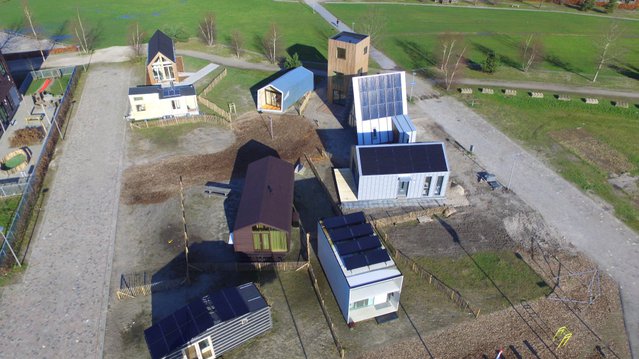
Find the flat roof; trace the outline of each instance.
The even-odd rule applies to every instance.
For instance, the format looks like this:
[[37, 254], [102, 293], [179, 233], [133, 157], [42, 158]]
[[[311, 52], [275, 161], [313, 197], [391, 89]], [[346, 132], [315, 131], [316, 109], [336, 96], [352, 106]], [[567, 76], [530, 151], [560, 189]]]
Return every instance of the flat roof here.
[[267, 307], [267, 303], [253, 283], [246, 283], [236, 287], [227, 288], [209, 294], [191, 302], [167, 317], [159, 321], [144, 331], [144, 336], [152, 359], [162, 358], [185, 346], [193, 339], [217, 325], [252, 312], [255, 312]]
[[137, 95], [150, 94], [157, 93], [161, 99], [163, 98], [167, 98], [185, 96], [193, 96], [197, 94], [193, 85], [184, 85], [164, 87], [160, 85], [150, 85], [148, 86], [141, 86], [133, 87], [129, 88], [129, 95]]
[[356, 146], [357, 158], [361, 175], [382, 175], [397, 174], [420, 173], [443, 172], [449, 171], [444, 144], [441, 142], [426, 142], [422, 143], [393, 144], [377, 145], [368, 145]]
[[332, 37], [331, 39], [343, 42], [353, 43], [355, 44], [360, 42], [368, 37], [368, 35], [355, 33], [353, 32], [340, 32]]
[[401, 275], [394, 262], [375, 233], [372, 225], [367, 222], [363, 212], [358, 212], [342, 216], [328, 217], [320, 221], [322, 228], [328, 239], [331, 248], [350, 287], [352, 288], [374, 283], [393, 278]]

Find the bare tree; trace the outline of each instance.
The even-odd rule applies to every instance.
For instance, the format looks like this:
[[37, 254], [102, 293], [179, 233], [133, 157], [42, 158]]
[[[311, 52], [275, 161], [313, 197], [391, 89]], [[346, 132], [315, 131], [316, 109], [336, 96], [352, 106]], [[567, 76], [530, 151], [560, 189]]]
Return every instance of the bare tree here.
[[599, 44], [599, 55], [598, 55], [596, 72], [593, 78], [592, 82], [596, 82], [597, 79], [601, 70], [604, 66], [620, 56], [619, 50], [616, 46], [617, 41], [621, 36], [623, 32], [618, 22], [612, 21], [606, 33], [603, 35]]
[[527, 72], [531, 67], [533, 65], [539, 62], [543, 59], [543, 44], [537, 35], [533, 34], [529, 34], [529, 36], [524, 40], [522, 42], [520, 46], [520, 52], [522, 64], [522, 71]]
[[441, 46], [442, 50], [440, 66], [439, 68], [444, 76], [444, 79], [446, 90], [449, 90], [453, 83], [456, 77], [458, 77], [464, 65], [464, 57], [467, 47], [462, 36], [457, 35], [445, 34], [440, 39]]
[[33, 16], [31, 11], [29, 7], [28, 1], [25, 0], [23, 3], [23, 11], [26, 19], [29, 24], [31, 30], [35, 40], [38, 45], [38, 48], [42, 57], [43, 63], [45, 60], [44, 51], [43, 53], [42, 47], [38, 38], [38, 34], [35, 28], [35, 26], [33, 20]]
[[73, 27], [76, 38], [79, 44], [80, 48], [83, 53], [89, 53], [92, 47], [90, 42], [79, 12], [79, 8], [76, 8], [77, 19]]
[[243, 51], [244, 40], [242, 35], [238, 30], [234, 30], [231, 34], [230, 41], [230, 46], [234, 53], [238, 59], [240, 57]]
[[444, 71], [444, 69], [448, 67], [452, 54], [452, 52], [456, 45], [463, 43], [464, 38], [460, 35], [447, 33], [440, 35], [439, 40], [441, 52], [441, 58], [439, 66], [440, 71]]
[[216, 42], [217, 36], [217, 26], [216, 17], [214, 13], [209, 12], [205, 16], [199, 25], [200, 35], [203, 41], [209, 46], [214, 46]]
[[136, 22], [130, 26], [129, 30], [128, 41], [131, 48], [135, 56], [138, 57], [142, 56], [143, 51], [143, 47], [142, 43], [145, 35], [144, 31], [140, 30], [139, 24], [140, 23]]
[[277, 25], [275, 23], [271, 23], [268, 31], [263, 39], [263, 45], [265, 54], [268, 60], [272, 63], [276, 63], [278, 54], [280, 51], [281, 41], [282, 36]]
[[379, 7], [369, 7], [367, 11], [357, 21], [359, 32], [366, 34], [370, 36], [371, 43], [377, 44], [380, 35], [384, 32], [387, 22], [387, 18]]

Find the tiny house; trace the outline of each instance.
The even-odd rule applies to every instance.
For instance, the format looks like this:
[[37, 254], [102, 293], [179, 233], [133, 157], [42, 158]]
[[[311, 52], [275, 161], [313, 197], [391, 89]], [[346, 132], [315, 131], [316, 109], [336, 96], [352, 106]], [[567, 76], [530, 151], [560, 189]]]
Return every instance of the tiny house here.
[[247, 283], [236, 287], [228, 288], [209, 294], [186, 305], [167, 317], [157, 322], [143, 332], [152, 359], [170, 358], [175, 359], [193, 359], [216, 358], [249, 340], [270, 330], [273, 326], [270, 308], [256, 286], [252, 283]]
[[439, 142], [373, 145], [354, 146], [351, 156], [351, 169], [354, 179], [356, 196], [358, 201], [369, 200], [427, 198], [441, 198], [445, 197], [450, 174], [444, 143]]
[[140, 86], [130, 88], [128, 94], [129, 98], [130, 110], [128, 118], [133, 121], [156, 119], [169, 116], [176, 117], [194, 115], [199, 115], [199, 109], [195, 88], [191, 85], [162, 87], [158, 85]]
[[347, 104], [352, 93], [351, 83], [353, 76], [361, 76], [367, 74], [369, 62], [370, 36], [351, 32], [341, 32], [328, 39], [327, 90], [327, 96], [328, 102], [343, 105]]
[[399, 303], [403, 280], [403, 276], [391, 258], [362, 212], [358, 212], [349, 215], [325, 218], [318, 222], [317, 240], [318, 256], [321, 264], [341, 312], [347, 324], [351, 324], [396, 313], [399, 308]]
[[265, 86], [257, 90], [257, 110], [260, 111], [275, 113], [284, 113], [292, 106], [303, 97], [314, 90], [313, 73], [304, 67], [298, 67], [289, 71], [272, 82]]
[[183, 60], [181, 56], [175, 56], [175, 52], [173, 40], [161, 31], [157, 30], [148, 42], [146, 67], [147, 65], [146, 85], [153, 85], [157, 84], [166, 85], [180, 82], [179, 73], [184, 71]]
[[349, 124], [357, 129], [358, 144], [363, 145], [392, 143], [411, 143], [416, 141], [416, 130], [407, 112], [407, 105], [405, 72], [395, 72], [382, 74], [356, 77], [352, 78], [354, 103]]
[[270, 156], [250, 163], [247, 169], [245, 183], [239, 205], [233, 232], [232, 239], [235, 252], [242, 254], [252, 260], [281, 260], [289, 250], [291, 243], [291, 232], [293, 216], [294, 169], [292, 164], [277, 158]]

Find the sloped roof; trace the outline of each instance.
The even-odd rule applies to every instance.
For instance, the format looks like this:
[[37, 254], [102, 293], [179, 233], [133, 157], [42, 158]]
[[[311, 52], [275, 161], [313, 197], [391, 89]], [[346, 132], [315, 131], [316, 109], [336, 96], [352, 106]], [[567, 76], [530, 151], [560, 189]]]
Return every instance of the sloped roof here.
[[247, 168], [245, 183], [237, 214], [235, 225], [235, 230], [260, 223], [289, 233], [291, 228], [294, 182], [294, 172], [293, 165], [275, 157], [269, 156], [253, 162]]
[[153, 35], [149, 41], [148, 45], [147, 56], [147, 66], [151, 59], [156, 56], [158, 52], [175, 62], [175, 58], [173, 40], [168, 36], [158, 29]]
[[447, 172], [449, 169], [443, 142], [426, 142], [424, 143], [394, 144], [383, 145], [357, 146], [357, 157], [359, 164], [359, 168], [362, 175], [377, 175], [438, 172]]

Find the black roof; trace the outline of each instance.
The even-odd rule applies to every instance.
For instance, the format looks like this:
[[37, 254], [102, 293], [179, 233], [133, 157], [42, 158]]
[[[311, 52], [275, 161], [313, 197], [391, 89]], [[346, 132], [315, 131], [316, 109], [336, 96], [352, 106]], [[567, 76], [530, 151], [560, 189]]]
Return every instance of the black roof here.
[[368, 37], [368, 35], [355, 33], [353, 32], [348, 32], [344, 31], [337, 34], [332, 37], [332, 39], [339, 41], [351, 43], [358, 43]]
[[193, 96], [197, 94], [193, 85], [182, 85], [178, 86], [162, 87], [159, 85], [150, 85], [148, 86], [141, 86], [133, 87], [129, 88], [129, 95], [137, 95], [157, 93], [160, 98], [166, 98], [184, 96]]
[[186, 305], [167, 317], [159, 321], [144, 331], [144, 334], [152, 359], [161, 358], [181, 349], [193, 339], [217, 325], [224, 322], [244, 315], [251, 312], [255, 312], [267, 307], [266, 302], [253, 283], [247, 283], [236, 287], [228, 288], [207, 295]]
[[151, 59], [156, 56], [158, 52], [162, 54], [170, 59], [175, 63], [175, 58], [173, 40], [168, 36], [159, 30], [157, 30], [153, 35], [149, 41], [148, 45], [147, 56], [147, 66]]
[[431, 142], [429, 143], [417, 143], [384, 145], [362, 146], [357, 146], [358, 160], [360, 170], [362, 175], [379, 175], [413, 173], [445, 172], [449, 171], [445, 151], [444, 144], [440, 142]]
[[340, 216], [325, 218], [322, 222], [328, 233], [332, 242], [347, 270], [351, 270], [366, 266], [382, 263], [390, 260], [390, 257], [385, 249], [383, 248], [379, 239], [375, 234], [372, 225], [366, 222], [363, 212], [357, 212], [344, 216]]

